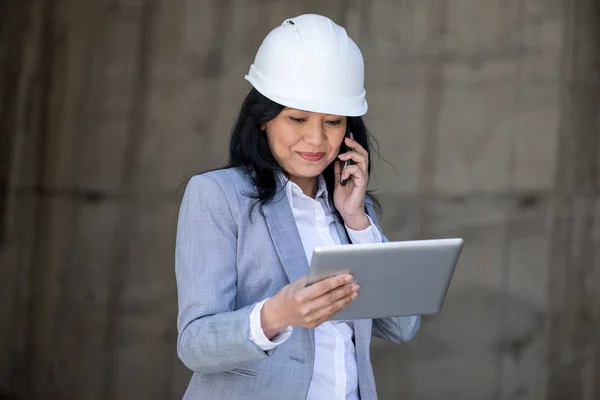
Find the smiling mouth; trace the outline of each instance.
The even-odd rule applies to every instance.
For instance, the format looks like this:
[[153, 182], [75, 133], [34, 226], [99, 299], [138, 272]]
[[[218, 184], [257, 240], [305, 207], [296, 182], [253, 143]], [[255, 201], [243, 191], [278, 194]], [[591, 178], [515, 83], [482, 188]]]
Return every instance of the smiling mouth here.
[[319, 152], [320, 153], [306, 152], [299, 152], [298, 154], [304, 159], [308, 161], [318, 161], [322, 159], [324, 157], [325, 153]]

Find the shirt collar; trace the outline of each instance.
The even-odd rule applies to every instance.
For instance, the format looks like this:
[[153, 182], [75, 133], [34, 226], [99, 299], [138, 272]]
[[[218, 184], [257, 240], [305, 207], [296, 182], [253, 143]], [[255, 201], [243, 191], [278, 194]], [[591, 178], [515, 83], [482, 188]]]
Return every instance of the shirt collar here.
[[[293, 207], [293, 198], [302, 196], [309, 197], [304, 194], [299, 186], [287, 178], [282, 172], [278, 172], [277, 176], [280, 183], [283, 187], [285, 191], [286, 195], [291, 207]], [[330, 211], [332, 211], [329, 204], [329, 199], [327, 187], [325, 180], [322, 174], [318, 176], [318, 184], [317, 193], [315, 199], [322, 198], [324, 199], [326, 204]]]

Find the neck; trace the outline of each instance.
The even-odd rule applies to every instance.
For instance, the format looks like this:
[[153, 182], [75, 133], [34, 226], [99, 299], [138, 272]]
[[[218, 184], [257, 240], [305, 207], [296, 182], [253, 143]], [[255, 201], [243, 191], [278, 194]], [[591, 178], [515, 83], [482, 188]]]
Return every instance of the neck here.
[[304, 194], [312, 198], [316, 197], [318, 186], [318, 177], [306, 178], [302, 178], [296, 177], [289, 175], [290, 182], [291, 181], [300, 187]]

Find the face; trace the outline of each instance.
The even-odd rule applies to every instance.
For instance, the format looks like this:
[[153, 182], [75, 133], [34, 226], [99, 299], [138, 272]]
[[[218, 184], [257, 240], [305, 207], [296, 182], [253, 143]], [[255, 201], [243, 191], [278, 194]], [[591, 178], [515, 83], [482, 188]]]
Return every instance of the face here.
[[277, 117], [265, 124], [270, 149], [276, 160], [290, 176], [291, 180], [314, 178], [321, 174], [330, 163], [335, 160], [346, 131], [347, 118], [343, 116], [329, 115], [286, 108]]

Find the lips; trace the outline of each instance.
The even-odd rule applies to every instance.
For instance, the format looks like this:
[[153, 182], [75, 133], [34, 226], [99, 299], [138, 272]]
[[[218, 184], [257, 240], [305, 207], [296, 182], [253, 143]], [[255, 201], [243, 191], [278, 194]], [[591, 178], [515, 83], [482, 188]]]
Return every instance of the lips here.
[[310, 152], [299, 152], [298, 154], [304, 159], [308, 161], [318, 161], [322, 159], [324, 157], [325, 153], [321, 152], [316, 153]]

